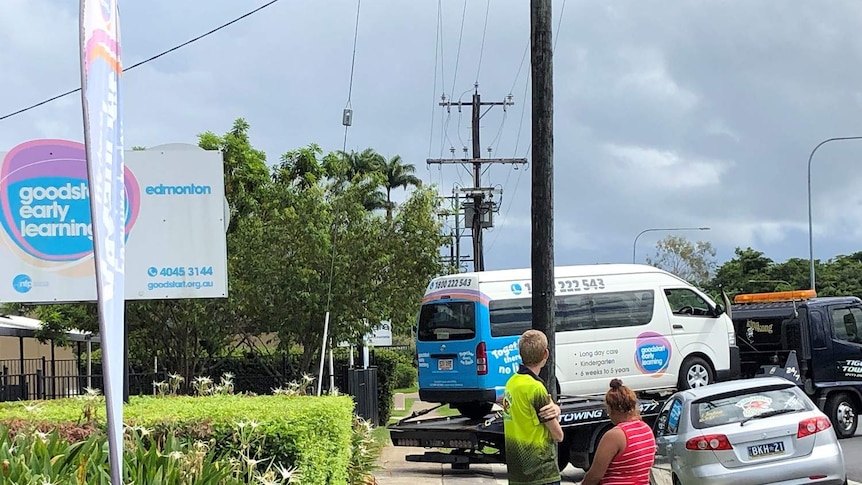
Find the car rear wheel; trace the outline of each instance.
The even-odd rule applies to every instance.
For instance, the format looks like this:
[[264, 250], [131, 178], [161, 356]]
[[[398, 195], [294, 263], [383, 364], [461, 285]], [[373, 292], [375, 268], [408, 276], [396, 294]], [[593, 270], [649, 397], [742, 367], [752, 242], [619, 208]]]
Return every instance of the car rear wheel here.
[[686, 390], [705, 386], [714, 383], [714, 371], [708, 362], [704, 358], [693, 356], [686, 358], [680, 368], [678, 383], [678, 390]]
[[857, 403], [847, 393], [839, 393], [829, 396], [827, 401], [825, 411], [831, 422], [838, 438], [842, 439], [852, 437], [855, 433], [858, 426], [858, 419], [859, 411]]
[[469, 402], [467, 403], [459, 403], [452, 406], [459, 411], [460, 414], [471, 419], [479, 419], [484, 417], [491, 411], [493, 404], [488, 402]]

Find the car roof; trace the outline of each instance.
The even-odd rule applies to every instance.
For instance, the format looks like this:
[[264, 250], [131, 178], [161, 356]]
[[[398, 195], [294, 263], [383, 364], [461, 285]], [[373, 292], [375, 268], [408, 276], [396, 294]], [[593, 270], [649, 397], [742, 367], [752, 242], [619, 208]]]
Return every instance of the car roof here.
[[748, 379], [728, 381], [712, 384], [702, 387], [687, 390], [680, 392], [689, 400], [693, 400], [724, 393], [736, 391], [781, 385], [785, 385], [789, 387], [796, 387], [792, 381], [781, 377], [770, 376], [768, 377], [760, 377]]

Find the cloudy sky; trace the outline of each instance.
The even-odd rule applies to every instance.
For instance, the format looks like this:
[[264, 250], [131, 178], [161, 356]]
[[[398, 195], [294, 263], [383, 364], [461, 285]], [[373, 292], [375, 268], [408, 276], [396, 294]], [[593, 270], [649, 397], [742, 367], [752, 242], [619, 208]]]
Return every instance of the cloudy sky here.
[[[733, 248], [751, 246], [778, 261], [808, 255], [807, 158], [815, 144], [829, 137], [862, 135], [862, 5], [857, 1], [612, 1], [554, 0], [556, 264], [631, 261], [633, 240], [642, 229], [710, 226], [709, 232], [678, 233], [716, 245], [719, 263], [733, 257]], [[512, 93], [515, 106], [491, 109], [482, 121], [483, 156], [530, 157], [529, 57], [521, 64], [529, 39], [529, 2], [525, 0], [430, 0], [365, 0], [361, 6], [351, 103], [355, 121], [348, 133], [347, 149], [371, 147], [388, 156], [400, 154], [426, 182], [436, 183], [447, 196], [455, 185], [470, 186], [470, 172], [455, 166], [427, 166], [424, 160], [471, 146], [469, 112], [445, 114], [436, 104], [442, 94], [467, 101], [476, 80], [484, 100], [500, 100]], [[347, 102], [357, 1], [353, 0], [283, 0], [206, 38], [127, 73], [123, 86], [126, 143], [130, 146], [196, 141], [196, 134], [208, 130], [223, 133], [238, 116], [251, 123], [253, 142], [275, 163], [283, 152], [315, 141], [327, 150], [342, 149], [341, 113]], [[0, 14], [0, 116], [76, 87], [80, 83], [77, 3], [64, 0], [2, 0]], [[829, 143], [816, 152], [812, 172], [815, 256], [822, 259], [862, 250], [862, 179], [859, 168], [862, 140]], [[263, 0], [152, 0], [120, 3], [124, 64], [131, 65], [209, 30], [267, 2]], [[530, 172], [495, 165], [486, 171], [482, 183], [504, 191], [495, 228], [486, 235], [486, 268], [529, 266]], [[80, 96], [76, 94], [0, 121], [0, 152], [37, 137], [82, 140]], [[646, 256], [666, 233], [651, 232], [638, 240], [638, 260]]]

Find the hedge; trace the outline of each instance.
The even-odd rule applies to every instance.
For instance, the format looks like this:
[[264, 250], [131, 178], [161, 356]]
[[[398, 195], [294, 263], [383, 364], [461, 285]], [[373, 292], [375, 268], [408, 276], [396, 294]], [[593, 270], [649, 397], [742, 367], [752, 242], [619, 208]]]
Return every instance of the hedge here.
[[[240, 444], [240, 427], [254, 427], [255, 449], [259, 449], [257, 458], [272, 459], [278, 464], [298, 467], [303, 483], [318, 484], [347, 484], [347, 470], [351, 457], [351, 450], [353, 402], [348, 396], [323, 396], [319, 397], [274, 395], [268, 396], [217, 395], [202, 397], [177, 396], [161, 397], [132, 397], [124, 409], [124, 421], [126, 425], [143, 427], [151, 431], [152, 439], [160, 439], [167, 435], [211, 441], [218, 454], [236, 451]], [[21, 428], [23, 420], [36, 424], [41, 429], [75, 430], [79, 433], [85, 406], [97, 410], [95, 421], [98, 428], [104, 429], [104, 397], [91, 402], [85, 398], [68, 398], [37, 402], [9, 402], [0, 404], [0, 424], [11, 429]], [[37, 410], [30, 410], [35, 405]]]

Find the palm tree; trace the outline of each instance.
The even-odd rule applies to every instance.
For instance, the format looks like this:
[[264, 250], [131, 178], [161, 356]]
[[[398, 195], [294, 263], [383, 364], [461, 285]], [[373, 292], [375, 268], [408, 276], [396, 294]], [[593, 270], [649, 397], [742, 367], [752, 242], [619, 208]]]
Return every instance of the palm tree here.
[[352, 181], [355, 177], [369, 175], [375, 172], [379, 172], [386, 162], [384, 157], [371, 148], [367, 148], [361, 152], [352, 151], [348, 153], [341, 151], [338, 152], [339, 157], [345, 161], [345, 172], [343, 175], [348, 181]]
[[335, 177], [339, 184], [351, 183], [357, 186], [361, 185], [368, 189], [363, 205], [368, 212], [386, 208], [387, 204], [386, 196], [377, 188], [382, 184], [381, 179], [383, 178], [382, 167], [387, 163], [384, 157], [371, 148], [367, 148], [361, 152], [352, 151], [348, 153], [341, 151], [336, 152], [338, 160], [334, 159], [327, 162], [332, 171], [338, 172]]
[[411, 185], [417, 187], [421, 186], [421, 180], [414, 175], [415, 171], [415, 165], [404, 163], [400, 155], [396, 155], [384, 162], [379, 169], [384, 177], [384, 186], [386, 193], [386, 201], [387, 221], [391, 221], [392, 212], [394, 205], [391, 199], [391, 190], [400, 187], [406, 188]]

